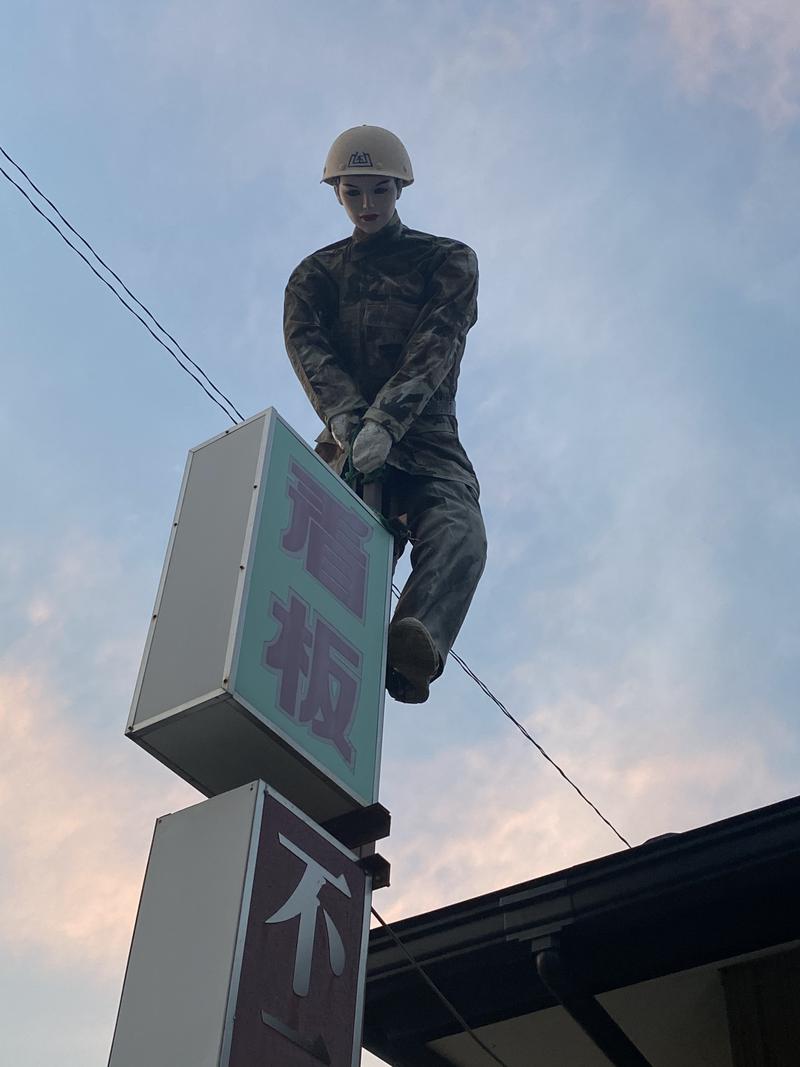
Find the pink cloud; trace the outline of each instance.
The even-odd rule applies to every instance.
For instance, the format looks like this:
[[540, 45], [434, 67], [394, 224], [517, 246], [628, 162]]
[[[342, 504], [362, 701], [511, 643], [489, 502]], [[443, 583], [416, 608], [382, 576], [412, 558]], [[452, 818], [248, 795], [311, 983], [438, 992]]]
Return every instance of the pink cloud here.
[[67, 721], [67, 707], [55, 692], [28, 674], [0, 672], [0, 849], [3, 855], [4, 875], [0, 905], [0, 939], [9, 951], [32, 954], [55, 966], [87, 966], [102, 975], [120, 975], [127, 953], [155, 816], [199, 800], [195, 791], [180, 783], [164, 791], [147, 782], [147, 771], [139, 778], [125, 766], [127, 755], [120, 730], [119, 755], [106, 753]]
[[[457, 747], [413, 766], [387, 765], [383, 800], [394, 812], [394, 834], [381, 848], [393, 865], [393, 886], [376, 894], [376, 907], [388, 919], [397, 919], [557, 871], [625, 847], [558, 774], [509, 724], [509, 729], [478, 748]], [[778, 747], [780, 727], [765, 711], [755, 718], [759, 728], [747, 736], [737, 733], [700, 744], [697, 730], [705, 717], [699, 709], [682, 706], [686, 693], [671, 692], [643, 701], [640, 688], [629, 681], [611, 689], [602, 704], [570, 698], [523, 717], [526, 724], [576, 782], [634, 846], [665, 832], [679, 832], [782, 799], [792, 793], [793, 783], [776, 775], [767, 758]], [[634, 720], [648, 702], [653, 712], [647, 722]]]

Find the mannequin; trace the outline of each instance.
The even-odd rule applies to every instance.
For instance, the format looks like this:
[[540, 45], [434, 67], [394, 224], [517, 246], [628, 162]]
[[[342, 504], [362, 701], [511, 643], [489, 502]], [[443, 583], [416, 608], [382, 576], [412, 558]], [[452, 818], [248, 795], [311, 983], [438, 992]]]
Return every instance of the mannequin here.
[[466, 336], [477, 317], [478, 266], [474, 251], [460, 242], [412, 230], [402, 224], [394, 207], [414, 178], [410, 160], [401, 140], [382, 127], [362, 126], [345, 131], [332, 143], [321, 180], [331, 186], [354, 227], [352, 236], [310, 254], [293, 272], [285, 289], [284, 332], [288, 356], [301, 383], [325, 427], [317, 440], [317, 452], [341, 473], [348, 455], [362, 475], [383, 475], [383, 512], [390, 520], [403, 516], [409, 536], [397, 538], [396, 561], [410, 540], [412, 570], [389, 626], [387, 691], [400, 702], [421, 703], [428, 699], [430, 683], [442, 673], [449, 651], [462, 625], [485, 564], [486, 539], [475, 472], [458, 437], [455, 396]]

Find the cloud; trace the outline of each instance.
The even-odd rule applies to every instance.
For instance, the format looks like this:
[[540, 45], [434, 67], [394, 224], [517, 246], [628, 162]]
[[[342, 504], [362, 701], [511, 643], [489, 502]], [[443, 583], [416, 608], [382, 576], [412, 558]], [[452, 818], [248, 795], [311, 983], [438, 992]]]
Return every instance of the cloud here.
[[[509, 725], [482, 745], [456, 745], [428, 759], [390, 765], [385, 775], [384, 802], [399, 815], [395, 834], [382, 848], [393, 865], [393, 887], [376, 895], [376, 907], [391, 921], [570, 867], [625, 847], [547, 762]], [[750, 731], [703, 737], [702, 711], [679, 686], [653, 694], [647, 685], [627, 677], [616, 683], [608, 678], [603, 694], [593, 701], [581, 696], [576, 687], [557, 701], [520, 716], [531, 732], [633, 846], [665, 832], [679, 832], [778, 800], [791, 793], [793, 783], [770, 766], [769, 753], [778, 745], [781, 728], [764, 708]]]
[[157, 559], [137, 556], [138, 523], [120, 533], [100, 529], [69, 514], [62, 515], [56, 536], [50, 525], [31, 529], [26, 538], [20, 532], [8, 534], [0, 541], [0, 582], [2, 609], [0, 635], [4, 646], [0, 666], [33, 679], [45, 676], [58, 680], [58, 687], [76, 696], [75, 718], [96, 718], [102, 706], [118, 707], [121, 725], [133, 688], [157, 582]]
[[793, 121], [800, 112], [800, 6], [793, 0], [695, 0], [650, 0], [651, 12], [666, 26], [675, 54], [678, 72], [684, 89], [693, 94], [716, 93], [743, 107], [756, 112], [767, 125], [777, 127]]
[[35, 955], [52, 965], [89, 968], [100, 976], [118, 976], [129, 944], [154, 817], [198, 800], [197, 794], [182, 782], [164, 791], [126, 767], [124, 756], [102, 751], [95, 741], [69, 724], [69, 704], [54, 688], [24, 672], [0, 672], [0, 735], [4, 739], [0, 756], [0, 846], [4, 870], [0, 912], [0, 939], [8, 952]]

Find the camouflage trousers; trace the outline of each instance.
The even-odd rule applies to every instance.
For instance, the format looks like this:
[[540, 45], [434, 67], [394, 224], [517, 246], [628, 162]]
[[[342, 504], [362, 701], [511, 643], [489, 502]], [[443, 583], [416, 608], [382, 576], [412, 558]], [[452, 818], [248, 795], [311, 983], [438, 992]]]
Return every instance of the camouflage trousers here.
[[387, 475], [383, 485], [383, 514], [390, 519], [400, 518], [408, 528], [409, 537], [395, 536], [395, 567], [410, 540], [412, 569], [394, 612], [393, 622], [411, 616], [422, 622], [432, 637], [441, 657], [440, 673], [464, 621], [486, 561], [487, 541], [476, 489], [465, 483], [408, 473], [397, 468], [386, 467]]

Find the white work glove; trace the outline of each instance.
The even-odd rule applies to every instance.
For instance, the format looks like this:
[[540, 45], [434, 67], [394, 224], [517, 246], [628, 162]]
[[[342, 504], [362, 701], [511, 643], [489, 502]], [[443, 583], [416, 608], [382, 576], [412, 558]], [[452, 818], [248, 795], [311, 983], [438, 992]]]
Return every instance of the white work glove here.
[[349, 450], [353, 436], [361, 424], [361, 418], [353, 412], [346, 412], [335, 416], [330, 420], [329, 429], [336, 443], [346, 454]]
[[366, 419], [362, 428], [354, 442], [352, 452], [352, 460], [355, 467], [363, 474], [369, 474], [381, 467], [385, 462], [393, 443], [393, 439], [389, 432], [380, 424], [370, 419]]

